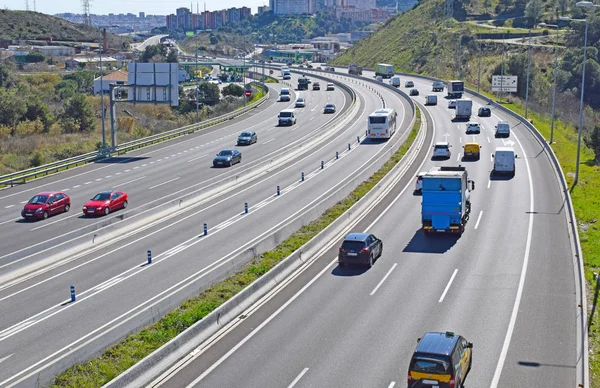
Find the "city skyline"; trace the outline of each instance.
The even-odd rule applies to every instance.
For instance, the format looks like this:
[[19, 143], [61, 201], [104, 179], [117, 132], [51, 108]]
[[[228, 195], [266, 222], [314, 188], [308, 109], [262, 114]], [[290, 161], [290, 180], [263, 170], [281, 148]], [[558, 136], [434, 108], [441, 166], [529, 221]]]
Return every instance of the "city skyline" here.
[[[145, 12], [146, 15], [167, 15], [173, 13], [174, 9], [182, 7], [189, 8], [192, 4], [195, 12], [198, 3], [200, 10], [203, 10], [206, 3], [206, 10], [212, 10], [235, 7], [240, 8], [244, 6], [251, 8], [253, 14], [257, 12], [258, 6], [269, 5], [269, 0], [228, 0], [225, 5], [222, 1], [214, 0], [208, 0], [199, 2], [182, 1], [136, 0], [103, 0], [102, 2], [98, 1], [92, 1], [90, 9], [92, 14], [107, 15], [110, 13], [121, 14]], [[53, 15], [60, 13], [67, 13], [82, 14], [82, 8], [80, 0], [55, 0], [51, 2], [42, 0], [37, 0], [36, 5], [37, 11], [43, 13]], [[3, 8], [11, 10], [25, 10], [25, 0], [5, 0], [0, 2]], [[33, 0], [29, 0], [29, 9], [33, 10]]]

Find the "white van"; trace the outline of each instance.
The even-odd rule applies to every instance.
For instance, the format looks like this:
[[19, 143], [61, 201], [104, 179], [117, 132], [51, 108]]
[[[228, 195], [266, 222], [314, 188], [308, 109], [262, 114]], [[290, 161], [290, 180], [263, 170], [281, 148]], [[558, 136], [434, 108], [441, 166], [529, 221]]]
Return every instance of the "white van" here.
[[426, 105], [437, 105], [437, 95], [431, 94], [426, 96]]
[[401, 85], [401, 81], [399, 76], [393, 76], [391, 79], [390, 84], [395, 87], [399, 87]]
[[290, 91], [288, 88], [282, 88], [279, 95], [279, 101], [286, 102], [286, 101], [288, 102], [291, 100]]
[[513, 176], [515, 175], [515, 159], [519, 157], [516, 155], [513, 147], [496, 147], [495, 153], [492, 154], [493, 162], [493, 167], [492, 174], [509, 174]]
[[501, 121], [496, 125], [495, 130], [495, 136], [497, 137], [501, 137], [501, 136], [505, 137], [509, 137], [510, 135], [510, 127], [509, 123]]

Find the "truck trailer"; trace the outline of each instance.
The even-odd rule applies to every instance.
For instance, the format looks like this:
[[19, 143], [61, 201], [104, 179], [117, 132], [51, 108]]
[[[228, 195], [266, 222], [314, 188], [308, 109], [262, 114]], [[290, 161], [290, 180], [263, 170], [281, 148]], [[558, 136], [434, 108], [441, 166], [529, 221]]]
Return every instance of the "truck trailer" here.
[[394, 74], [394, 66], [390, 64], [377, 64], [376, 66], [375, 73], [375, 77], [380, 76], [383, 78], [390, 78], [395, 75]]
[[463, 233], [471, 211], [470, 192], [475, 189], [474, 181], [468, 179], [468, 174], [466, 168], [459, 165], [458, 167], [452, 166], [436, 166], [422, 176], [422, 229], [425, 235], [433, 233], [449, 233], [461, 235]]
[[456, 101], [456, 106], [455, 119], [458, 120], [469, 120], [472, 114], [472, 100], [468, 99], [459, 99], [457, 100]]
[[309, 80], [307, 77], [304, 76], [298, 79], [298, 90], [308, 90]]
[[464, 91], [464, 82], [459, 80], [453, 80], [448, 82], [447, 89], [447, 93], [448, 97], [453, 98], [462, 98]]
[[348, 69], [348, 73], [351, 75], [362, 75], [362, 71], [363, 69], [362, 67], [355, 64], [350, 64]]

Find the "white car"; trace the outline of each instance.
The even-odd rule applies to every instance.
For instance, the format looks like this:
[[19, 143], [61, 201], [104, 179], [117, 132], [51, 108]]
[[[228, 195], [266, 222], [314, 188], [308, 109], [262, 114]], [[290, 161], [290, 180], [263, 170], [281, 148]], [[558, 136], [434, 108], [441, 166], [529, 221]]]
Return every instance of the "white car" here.
[[295, 105], [296, 108], [301, 108], [305, 107], [305, 102], [304, 98], [301, 98], [301, 97], [296, 100]]
[[414, 82], [412, 81], [406, 81], [405, 83], [405, 87], [408, 88], [413, 88], [414, 86]]
[[449, 158], [451, 157], [451, 153], [450, 149], [451, 145], [447, 142], [436, 142], [436, 143], [433, 148], [434, 148], [432, 158]]
[[475, 133], [479, 133], [481, 132], [481, 128], [479, 123], [475, 122], [469, 122], [468, 124], [467, 122], [466, 133], [468, 134]]
[[327, 84], [326, 89], [327, 91], [331, 91], [334, 90], [334, 84], [330, 82], [328, 83]]
[[456, 100], [450, 100], [448, 104], [448, 108], [451, 109], [456, 109], [456, 104], [457, 104]]

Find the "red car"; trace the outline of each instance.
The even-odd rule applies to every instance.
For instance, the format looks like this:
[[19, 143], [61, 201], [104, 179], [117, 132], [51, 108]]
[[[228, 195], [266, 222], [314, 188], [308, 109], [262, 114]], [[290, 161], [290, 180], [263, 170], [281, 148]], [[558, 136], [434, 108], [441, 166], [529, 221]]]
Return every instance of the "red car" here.
[[83, 206], [82, 210], [84, 215], [107, 215], [112, 211], [127, 207], [128, 203], [128, 196], [125, 192], [117, 191], [104, 191], [97, 194]]
[[26, 219], [46, 219], [50, 216], [62, 212], [68, 212], [70, 208], [71, 202], [69, 197], [66, 193], [60, 192], [43, 192], [36, 195], [26, 203], [21, 213], [22, 217]]

